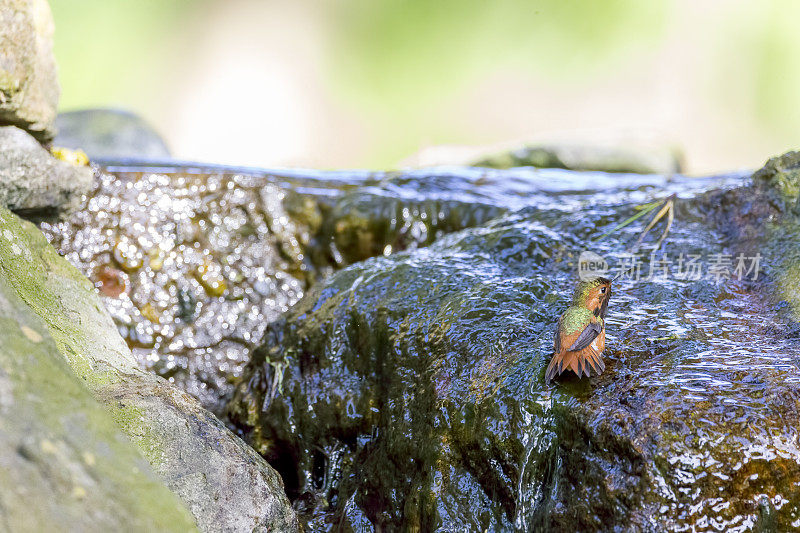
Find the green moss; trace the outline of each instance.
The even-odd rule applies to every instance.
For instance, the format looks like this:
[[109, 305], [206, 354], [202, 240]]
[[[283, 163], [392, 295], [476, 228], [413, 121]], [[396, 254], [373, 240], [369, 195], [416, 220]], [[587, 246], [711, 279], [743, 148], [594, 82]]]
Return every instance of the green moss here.
[[567, 169], [566, 164], [551, 150], [539, 147], [526, 147], [518, 150], [510, 151], [497, 154], [475, 163], [474, 166], [501, 169], [530, 166], [540, 168], [552, 168]]
[[794, 221], [786, 220], [778, 226], [769, 228], [763, 252], [766, 259], [776, 263], [767, 266], [775, 281], [775, 295], [778, 299], [786, 302], [791, 315], [789, 319], [800, 323], [800, 249], [797, 245], [800, 240], [800, 224]]
[[781, 198], [789, 202], [795, 202], [800, 195], [800, 152], [792, 151], [768, 160], [764, 166], [753, 174], [752, 178], [755, 185], [763, 190], [775, 193]]
[[163, 449], [164, 451], [164, 444], [162, 440], [152, 428], [142, 410], [132, 405], [126, 405], [120, 402], [110, 410], [112, 417], [117, 424], [137, 446], [142, 453], [151, 465], [156, 466], [164, 464]]
[[[584, 203], [577, 212], [551, 215], [545, 208], [501, 216], [479, 227], [443, 236], [427, 247], [359, 262], [323, 280], [286, 314], [248, 364], [230, 406], [231, 418], [283, 476], [290, 495], [311, 506], [312, 524], [323, 528], [323, 517], [348, 526], [368, 521], [384, 529], [567, 530], [661, 529], [698, 527], [702, 520], [730, 525], [755, 520], [754, 498], [767, 492], [790, 502], [774, 512], [779, 529], [795, 521], [800, 498], [797, 463], [779, 440], [764, 442], [763, 434], [791, 443], [799, 412], [792, 365], [763, 357], [778, 342], [771, 308], [764, 309], [756, 288], [700, 280], [680, 285], [645, 281], [620, 289], [621, 298], [611, 300], [609, 312], [615, 319], [606, 351], [607, 370], [598, 377], [546, 385], [542, 374], [552, 353], [554, 322], [570, 302], [575, 270], [555, 258], [562, 245], [577, 249], [575, 236], [594, 234], [606, 208]], [[689, 254], [724, 251], [709, 234], [708, 212], [699, 223], [677, 220], [669, 244]], [[579, 309], [567, 315], [568, 329], [576, 329], [593, 317], [587, 309]], [[786, 288], [800, 287], [800, 267], [786, 275]], [[722, 341], [736, 348], [736, 361], [720, 352]], [[652, 342], [651, 337], [680, 333], [674, 343]], [[724, 495], [726, 507], [696, 507]], [[750, 448], [763, 449], [764, 460], [751, 457]], [[628, 244], [620, 239], [610, 245], [620, 251]], [[275, 361], [289, 362], [286, 369], [276, 368]]]
[[791, 307], [794, 319], [800, 323], [800, 264], [794, 263], [786, 266], [778, 277], [778, 293], [779, 297], [789, 303]]
[[[59, 350], [69, 363], [75, 373], [85, 381], [90, 388], [98, 388], [120, 380], [115, 372], [108, 368], [101, 368], [93, 366], [89, 347], [96, 339], [90, 337], [98, 335], [98, 330], [92, 330], [91, 325], [76, 319], [75, 310], [79, 309], [96, 314], [104, 312], [91, 284], [79, 271], [60, 256], [35, 226], [11, 213], [4, 208], [0, 208], [0, 267], [14, 290], [36, 314], [44, 319]], [[67, 306], [62, 293], [66, 289], [75, 300]]]
[[[113, 393], [114, 386], [134, 378], [135, 363], [103, 308], [92, 284], [75, 268], [59, 255], [35, 226], [0, 207], [0, 272], [14, 292], [47, 327], [45, 334], [51, 336], [58, 351], [72, 370], [91, 391], [106, 397]], [[104, 403], [112, 419], [137, 446], [150, 464], [157, 466], [163, 463], [163, 441], [154, 434], [148, 420], [140, 410], [112, 399]], [[58, 403], [59, 399], [54, 397], [50, 402]]]
[[[52, 507], [43, 507], [41, 512], [29, 517], [20, 501], [18, 506], [10, 505], [4, 517], [6, 524], [16, 524], [21, 529], [83, 529], [90, 526], [135, 530], [190, 531], [195, 529], [194, 521], [177, 498], [158, 479], [130, 442], [124, 437], [112, 419], [74, 375], [61, 356], [43, 321], [33, 313], [6, 280], [0, 277], [0, 380], [10, 384], [3, 387], [5, 396], [13, 395], [13, 409], [3, 408], [1, 444], [10, 454], [4, 457], [0, 496], [7, 505], [20, 497], [53, 501]], [[16, 487], [24, 483], [24, 492]], [[19, 457], [25, 457], [24, 463], [19, 463]]]

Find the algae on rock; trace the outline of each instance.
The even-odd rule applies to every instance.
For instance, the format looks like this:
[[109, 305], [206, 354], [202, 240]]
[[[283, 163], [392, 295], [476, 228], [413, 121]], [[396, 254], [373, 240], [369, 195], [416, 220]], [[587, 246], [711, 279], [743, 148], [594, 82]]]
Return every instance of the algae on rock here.
[[[133, 441], [168, 488], [178, 495], [193, 514], [201, 531], [225, 530], [250, 531], [258, 527], [287, 531], [297, 530], [297, 520], [289, 505], [276, 472], [192, 398], [175, 389], [163, 380], [140, 370], [89, 281], [54, 250], [35, 226], [0, 207], [0, 278], [41, 321], [45, 334], [52, 337], [60, 355], [102, 403], [110, 415]], [[158, 501], [178, 502], [164, 487]], [[170, 519], [178, 529], [182, 521]], [[77, 409], [74, 416], [81, 417], [81, 410]], [[52, 402], [61, 401], [54, 395]]]
[[789, 203], [795, 203], [800, 195], [800, 152], [792, 151], [768, 160], [764, 166], [753, 174], [753, 182], [756, 187], [762, 190], [772, 190]]
[[598, 171], [618, 173], [657, 174], [671, 175], [682, 172], [682, 155], [678, 150], [666, 148], [631, 148], [615, 146], [571, 144], [546, 144], [542, 145], [528, 145], [512, 150], [496, 154], [474, 162], [474, 166], [502, 169], [527, 166], [542, 168], [555, 168], [582, 171]]
[[53, 138], [57, 104], [60, 92], [53, 49], [53, 37], [54, 25], [47, 0], [0, 0], [0, 97], [0, 125], [14, 125], [29, 131], [41, 142], [48, 142]]
[[[557, 202], [519, 210], [472, 228], [444, 236], [426, 248], [370, 259], [347, 267], [315, 286], [284, 318], [272, 324], [263, 345], [253, 354], [229, 406], [230, 417], [250, 442], [282, 473], [289, 493], [312, 527], [373, 527], [433, 530], [609, 530], [628, 527], [645, 531], [699, 527], [744, 528], [765, 520], [790, 529], [800, 515], [800, 453], [796, 446], [800, 416], [800, 371], [790, 356], [794, 347], [768, 297], [752, 285], [659, 277], [636, 284], [620, 281], [609, 306], [605, 373], [598, 378], [548, 387], [542, 373], [552, 352], [552, 327], [574, 287], [567, 256], [616, 223], [607, 204], [587, 201], [568, 208]], [[708, 218], [676, 219], [665, 253], [725, 253]], [[621, 246], [619, 242], [592, 244], [603, 254]], [[614, 207], [631, 210], [638, 201], [627, 201]]]
[[101, 296], [140, 363], [200, 399], [204, 406], [219, 413], [252, 348], [258, 344], [264, 326], [294, 304], [311, 285], [338, 269], [365, 258], [428, 245], [443, 234], [484, 222], [513, 206], [535, 203], [541, 196], [521, 180], [506, 180], [505, 174], [489, 170], [432, 171], [401, 173], [334, 173], [303, 171], [259, 175], [134, 172], [100, 172], [83, 208], [61, 223], [42, 223], [42, 229], [54, 246], [100, 288]]
[[[165, 487], [139, 453], [64, 361], [58, 345], [51, 336], [51, 329], [29, 304], [38, 300], [35, 287], [27, 285], [21, 294], [5, 274], [8, 256], [2, 260], [3, 271], [0, 275], [0, 442], [0, 497], [4, 529], [11, 531], [108, 531], [115, 530], [190, 531], [195, 529], [194, 520], [177, 497]], [[21, 256], [31, 251], [12, 244], [11, 251]], [[4, 240], [10, 229], [3, 223]], [[11, 214], [2, 212], [4, 223]]]
[[788, 303], [791, 313], [790, 320], [800, 323], [800, 236], [800, 152], [794, 151], [769, 159], [764, 166], [752, 174], [750, 181], [741, 187], [710, 191], [697, 200], [693, 206], [682, 214], [696, 218], [709, 217], [725, 239], [725, 243], [732, 252], [760, 258], [761, 282], [772, 291], [772, 303], [779, 308]]

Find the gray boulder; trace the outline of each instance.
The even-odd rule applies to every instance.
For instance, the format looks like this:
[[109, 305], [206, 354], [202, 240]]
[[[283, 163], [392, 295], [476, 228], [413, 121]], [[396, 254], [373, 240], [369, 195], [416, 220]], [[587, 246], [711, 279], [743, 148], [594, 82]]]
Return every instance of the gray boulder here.
[[102, 402], [114, 408], [125, 431], [139, 446], [168, 487], [182, 499], [203, 531], [295, 531], [299, 529], [296, 516], [288, 502], [280, 476], [251, 448], [225, 428], [216, 416], [201, 407], [197, 400], [159, 378], [133, 379], [104, 389], [100, 396]]
[[[178, 498], [167, 489], [131, 442], [125, 437], [108, 413], [74, 375], [62, 356], [33, 300], [13, 286], [7, 276], [0, 275], [0, 462], [0, 519], [3, 531], [187, 531], [195, 529], [193, 520]], [[14, 216], [4, 210], [0, 215], [4, 229], [3, 243], [20, 257], [33, 258], [32, 251], [18, 247], [20, 236], [16, 234], [9, 239], [5, 236], [6, 224]], [[0, 273], [9, 265], [4, 259]]]
[[[0, 208], [0, 279], [40, 317], [46, 327], [39, 329], [52, 335], [58, 350], [72, 369], [97, 398], [148, 460], [152, 468], [192, 512], [202, 531], [249, 531], [260, 528], [275, 531], [294, 531], [300, 527], [284, 493], [281, 479], [269, 465], [229, 431], [211, 414], [203, 410], [196, 400], [175, 389], [165, 381], [140, 370], [102, 305], [92, 284], [50, 246], [42, 233], [31, 224]], [[56, 395], [53, 399], [57, 404], [61, 399]]]
[[66, 213], [77, 207], [83, 194], [90, 190], [93, 180], [91, 167], [74, 165], [57, 159], [41, 146], [31, 135], [14, 126], [0, 127], [0, 204], [22, 214], [38, 216]]
[[682, 156], [678, 150], [669, 148], [628, 148], [619, 146], [586, 145], [578, 144], [546, 144], [542, 145], [526, 145], [513, 150], [497, 154], [474, 162], [474, 166], [504, 169], [529, 166], [541, 168], [556, 168], [583, 171], [598, 171], [616, 173], [660, 174], [669, 175], [679, 173], [683, 171]]
[[57, 105], [60, 92], [54, 55], [52, 50], [54, 25], [49, 7], [45, 0], [0, 0], [0, 125], [15, 125], [30, 131], [41, 143], [53, 139]]
[[140, 117], [132, 113], [113, 109], [89, 109], [60, 113], [56, 119], [58, 133], [54, 142], [57, 146], [72, 149], [82, 149], [92, 160], [101, 159], [113, 159], [136, 158], [150, 159], [169, 158], [170, 153], [165, 142], [157, 132]]

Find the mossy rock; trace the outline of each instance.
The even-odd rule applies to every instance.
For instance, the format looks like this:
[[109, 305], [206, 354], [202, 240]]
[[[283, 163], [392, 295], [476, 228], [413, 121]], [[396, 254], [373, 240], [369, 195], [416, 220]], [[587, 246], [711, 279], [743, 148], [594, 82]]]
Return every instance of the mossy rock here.
[[546, 144], [542, 145], [527, 145], [472, 162], [474, 166], [501, 169], [520, 167], [555, 168], [582, 171], [597, 171], [613, 173], [659, 174], [669, 175], [681, 173], [683, 169], [683, 155], [675, 148], [630, 148], [618, 146], [589, 145], [581, 144]]
[[800, 223], [800, 152], [792, 151], [768, 160], [762, 168], [753, 173], [749, 181], [738, 187], [709, 191], [684, 207], [678, 217], [709, 220], [723, 238], [725, 244], [731, 254], [745, 254], [752, 257], [758, 255], [762, 258], [760, 282], [767, 293], [771, 293], [771, 304], [777, 308], [788, 307], [790, 312], [785, 318], [800, 324]]
[[449, 171], [371, 173], [294, 171], [291, 175], [220, 173], [111, 173], [100, 170], [83, 207], [61, 223], [42, 223], [41, 228], [58, 252], [65, 256], [99, 287], [104, 303], [115, 311], [116, 324], [142, 364], [201, 400], [204, 406], [219, 413], [252, 348], [257, 346], [263, 323], [277, 318], [313, 284], [349, 264], [371, 257], [426, 246], [444, 234], [483, 223], [517, 205], [536, 202], [541, 196], [521, 178], [509, 179], [504, 172], [469, 169]]
[[54, 24], [47, 0], [0, 0], [0, 48], [3, 52], [0, 56], [0, 125], [14, 125], [27, 130], [41, 142], [51, 141], [55, 133], [54, 124], [60, 91], [53, 48], [53, 38]]
[[[4, 273], [0, 277], [0, 421], [0, 463], [0, 496], [4, 528], [10, 531], [195, 531], [194, 520], [178, 498], [167, 489], [135, 447], [121, 431], [107, 411], [97, 403], [80, 379], [73, 374], [51, 334], [49, 325], [28, 306], [36, 291], [19, 294]], [[3, 261], [4, 272], [8, 265]]]
[[[316, 286], [281, 320], [271, 325], [265, 344], [255, 352], [229, 407], [230, 416], [249, 440], [283, 475], [288, 491], [312, 528], [372, 526], [392, 530], [658, 530], [707, 527], [736, 528], [759, 522], [788, 530], [800, 517], [800, 456], [794, 446], [800, 415], [800, 368], [791, 362], [792, 346], [768, 295], [755, 287], [703, 281], [659, 280], [617, 286], [609, 308], [605, 374], [589, 380], [545, 384], [543, 373], [552, 352], [552, 331], [574, 288], [567, 254], [590, 244], [583, 239], [612, 228], [608, 206], [585, 202], [579, 212], [566, 212], [558, 206], [525, 209], [444, 237], [425, 248], [372, 259], [348, 267]], [[723, 253], [719, 235], [706, 217], [692, 220], [677, 219], [670, 235], [668, 253]], [[597, 245], [600, 252], [621, 248], [619, 241]], [[615, 211], [633, 211], [633, 204], [614, 206]]]
[[768, 160], [764, 167], [755, 172], [752, 177], [753, 183], [759, 191], [763, 191], [771, 195], [791, 210], [795, 209], [800, 192], [800, 152], [792, 151]]
[[[97, 398], [104, 410], [93, 399], [88, 406], [69, 403], [71, 390], [64, 389], [62, 398], [56, 381], [46, 397], [39, 397], [31, 390], [29, 401], [57, 413], [62, 407], [70, 410], [72, 417], [81, 420], [92, 408], [102, 413], [106, 424], [116, 432], [133, 457], [139, 459], [135, 470], [120, 461], [119, 470], [107, 481], [105, 471], [96, 474], [96, 483], [102, 485], [114, 482], [116, 494], [101, 492], [85, 503], [103, 508], [99, 500], [109, 498], [109, 505], [130, 500], [143, 508], [120, 509], [120, 522], [97, 523], [102, 530], [184, 530], [195, 523], [202, 531], [271, 529], [281, 531], [298, 530], [297, 519], [286, 498], [281, 481], [277, 473], [194, 399], [164, 381], [141, 370], [122, 339], [89, 280], [57, 253], [35, 226], [0, 207], [0, 282], [24, 309], [38, 320], [35, 334], [47, 338], [52, 348], [50, 355], [86, 399]], [[150, 476], [149, 494], [139, 487], [139, 475]], [[26, 371], [38, 376], [36, 362], [30, 361]], [[0, 327], [0, 334], [7, 331], [19, 333], [19, 328]], [[127, 514], [142, 515], [129, 524]], [[40, 415], [31, 415], [31, 424], [38, 424]], [[23, 361], [22, 351], [11, 354]], [[0, 413], [0, 428], [6, 418]]]

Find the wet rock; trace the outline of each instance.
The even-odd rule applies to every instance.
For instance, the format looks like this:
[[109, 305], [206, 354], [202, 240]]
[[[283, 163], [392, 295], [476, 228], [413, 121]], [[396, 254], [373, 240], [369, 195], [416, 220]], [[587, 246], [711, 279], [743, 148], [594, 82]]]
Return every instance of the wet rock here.
[[500, 183], [503, 177], [490, 174], [470, 173], [466, 171], [445, 172], [431, 170], [424, 172], [390, 174], [375, 185], [362, 187], [344, 192], [326, 212], [318, 239], [323, 243], [332, 244], [339, 267], [372, 257], [429, 245], [439, 237], [453, 231], [477, 225], [505, 212], [510, 206], [528, 203], [536, 196], [536, 191], [525, 185], [521, 186], [533, 195], [529, 198], [516, 198], [512, 187]]
[[254, 450], [232, 434], [214, 415], [202, 408], [196, 399], [161, 380], [153, 379], [129, 380], [125, 383], [101, 389], [100, 397], [108, 405], [114, 405], [116, 418], [134, 442], [144, 450], [154, 469], [170, 489], [181, 498], [203, 531], [297, 531], [299, 527], [295, 513], [288, 504], [281, 478]]
[[562, 145], [531, 145], [495, 155], [475, 162], [473, 166], [496, 168], [500, 169], [530, 166], [541, 168], [557, 168], [584, 171], [598, 171], [618, 173], [657, 174], [671, 175], [681, 173], [683, 169], [681, 154], [673, 149], [627, 149], [622, 147], [560, 144]]
[[80, 205], [82, 195], [91, 189], [93, 178], [92, 170], [86, 166], [78, 166], [56, 159], [25, 131], [13, 126], [0, 127], [0, 204], [25, 216], [38, 218], [65, 215]]
[[719, 229], [731, 244], [741, 249], [751, 250], [768, 237], [770, 228], [783, 221], [791, 222], [800, 212], [798, 208], [798, 197], [800, 197], [800, 152], [789, 152], [780, 156], [769, 159], [762, 168], [753, 173], [749, 180], [739, 186], [708, 191], [689, 207], [695, 207], [698, 212], [688, 212], [684, 214], [697, 218], [711, 216]]
[[789, 152], [780, 156], [769, 159], [763, 167], [755, 172], [743, 186], [709, 191], [688, 206], [681, 216], [707, 219], [713, 222], [731, 253], [763, 258], [760, 282], [766, 292], [771, 294], [773, 307], [786, 310], [785, 319], [800, 323], [800, 225], [798, 199], [800, 195], [800, 152]]
[[[166, 488], [134, 445], [124, 436], [109, 414], [74, 375], [40, 313], [44, 310], [26, 292], [14, 287], [6, 272], [9, 257], [5, 255], [0, 272], [0, 438], [0, 495], [4, 530], [12, 531], [190, 531], [195, 529], [194, 521], [177, 497]], [[2, 210], [2, 248], [22, 263], [33, 259], [32, 251], [21, 244], [21, 234], [11, 234], [6, 221], [13, 215]]]
[[0, 5], [0, 99], [0, 125], [13, 125], [27, 130], [41, 142], [50, 141], [54, 135], [54, 124], [59, 94], [56, 65], [53, 53], [53, 24], [52, 15], [46, 0], [1, 0]]
[[[41, 225], [53, 245], [95, 283], [119, 329], [139, 362], [201, 400], [205, 407], [220, 412], [251, 349], [259, 344], [265, 323], [273, 321], [297, 301], [312, 284], [354, 261], [427, 245], [448, 232], [479, 224], [513, 207], [544, 201], [540, 183], [530, 178], [541, 171], [522, 171], [510, 174], [489, 170], [462, 169], [400, 173], [315, 173], [311, 171], [278, 174], [114, 172], [101, 172], [83, 207], [65, 222]], [[566, 178], [556, 173], [547, 178], [546, 185], [557, 190], [569, 186]], [[605, 184], [603, 176], [592, 176], [593, 184]]]
[[775, 206], [783, 211], [796, 215], [800, 213], [798, 209], [798, 199], [800, 195], [800, 152], [794, 151], [772, 158], [760, 169], [752, 175], [753, 186], [757, 192], [764, 195]]
[[[166, 175], [165, 174], [101, 174], [83, 209], [61, 224], [42, 224], [42, 229], [61, 254], [78, 267], [96, 284], [119, 330], [140, 363], [201, 400], [205, 406], [216, 410], [242, 366], [248, 346], [263, 332], [263, 323], [272, 320], [296, 301], [318, 272], [305, 251], [313, 230], [302, 217], [316, 215], [316, 202], [306, 212], [295, 205], [293, 215], [284, 206], [284, 197], [293, 194], [264, 179], [231, 175]], [[319, 261], [327, 261], [327, 254], [320, 253]]]
[[531, 169], [505, 171], [469, 168], [441, 168], [383, 173], [356, 171], [318, 172], [305, 170], [272, 172], [236, 169], [214, 172], [190, 167], [177, 171], [171, 166], [158, 173], [149, 163], [145, 170], [135, 166], [114, 166], [100, 172], [84, 206], [62, 223], [42, 223], [41, 228], [55, 248], [96, 284], [119, 330], [141, 364], [196, 397], [210, 410], [220, 414], [250, 352], [261, 342], [265, 324], [274, 321], [319, 280], [357, 260], [427, 246], [445, 234], [482, 223], [505, 212], [531, 205], [558, 203], [563, 209], [573, 209], [591, 197], [613, 199], [619, 190], [640, 191], [657, 188], [675, 192], [718, 186], [729, 179], [695, 179]]
[[[200, 529], [206, 531], [249, 531], [259, 528], [287, 531], [297, 529], [296, 517], [289, 506], [277, 473], [232, 434], [211, 414], [203, 410], [196, 400], [170, 386], [164, 381], [141, 370], [114, 326], [90, 282], [52, 248], [36, 227], [21, 220], [6, 210], [0, 209], [0, 282], [4, 283], [40, 317], [42, 327], [36, 330], [52, 336], [59, 353], [86, 387], [100, 400], [106, 410], [138, 448], [168, 488], [178, 495], [191, 512]], [[165, 514], [166, 526], [180, 529], [182, 522]], [[57, 390], [47, 404], [60, 405], [62, 399]], [[165, 502], [176, 501], [164, 490], [165, 495], [159, 496]], [[79, 419], [85, 415], [77, 408], [72, 414]], [[157, 526], [132, 529], [162, 529]]]
[[[734, 279], [658, 277], [637, 283], [618, 281], [609, 308], [605, 374], [590, 380], [544, 384], [543, 373], [552, 352], [552, 329], [574, 286], [572, 258], [586, 246], [604, 255], [626, 249], [619, 237], [597, 244], [591, 240], [620, 221], [612, 213], [631, 212], [640, 197], [635, 191], [611, 203], [591, 200], [569, 207], [557, 202], [521, 209], [475, 227], [443, 236], [428, 247], [371, 259], [347, 267], [312, 288], [282, 319], [272, 324], [263, 345], [253, 354], [229, 406], [230, 416], [253, 446], [282, 473], [288, 492], [312, 529], [337, 527], [438, 530], [725, 530], [744, 531], [766, 521], [783, 530], [797, 527], [800, 516], [800, 451], [796, 445], [800, 423], [800, 372], [785, 322], [759, 287]], [[665, 253], [669, 255], [727, 253], [709, 220], [676, 219]]]
[[157, 132], [139, 116], [129, 112], [111, 109], [88, 109], [61, 113], [56, 117], [57, 134], [54, 142], [55, 146], [84, 150], [92, 160], [116, 160], [128, 158], [151, 159], [170, 158], [170, 152], [165, 142]]
[[[767, 281], [772, 289], [777, 308], [788, 304], [789, 317], [796, 323], [800, 323], [800, 217], [800, 152], [793, 151], [771, 159], [760, 169], [753, 174], [753, 193], [748, 199], [746, 212], [750, 215], [744, 230], [751, 230], [746, 233], [741, 229], [737, 230], [751, 238], [738, 246], [777, 259], [772, 267], [767, 270]], [[730, 192], [726, 197], [735, 205], [740, 197]]]
[[672, 192], [689, 190], [699, 185], [707, 187], [726, 181], [596, 173], [575, 173], [559, 170], [519, 169], [508, 171], [468, 168], [442, 168], [383, 173], [356, 171], [318, 172], [305, 170], [272, 172], [237, 169], [216, 172], [190, 167], [176, 171], [173, 165], [158, 173], [149, 163], [145, 170], [135, 166], [114, 166], [100, 172], [84, 206], [62, 223], [45, 223], [40, 226], [55, 248], [96, 284], [120, 332], [141, 364], [201, 400], [204, 406], [220, 414], [251, 350], [259, 344], [265, 327], [297, 301], [312, 284], [356, 260], [426, 246], [447, 233], [480, 224], [507, 211], [555, 201], [564, 208], [573, 208], [591, 196], [613, 198], [616, 192], [605, 194], [604, 189], [637, 191], [660, 186]]

